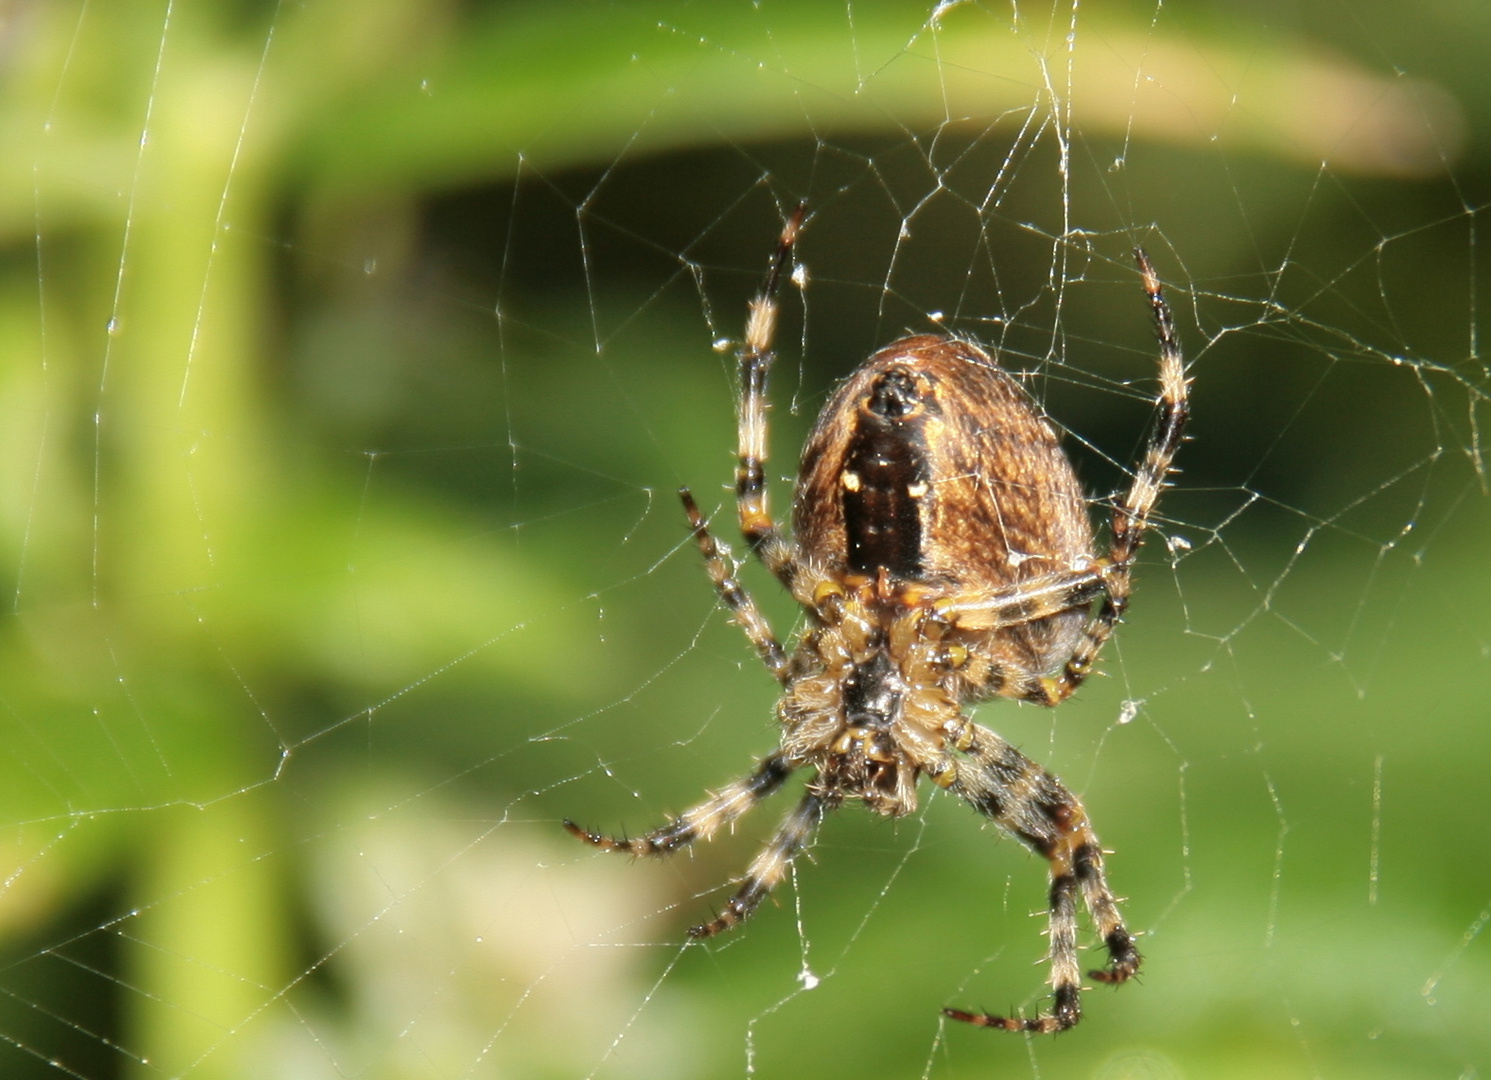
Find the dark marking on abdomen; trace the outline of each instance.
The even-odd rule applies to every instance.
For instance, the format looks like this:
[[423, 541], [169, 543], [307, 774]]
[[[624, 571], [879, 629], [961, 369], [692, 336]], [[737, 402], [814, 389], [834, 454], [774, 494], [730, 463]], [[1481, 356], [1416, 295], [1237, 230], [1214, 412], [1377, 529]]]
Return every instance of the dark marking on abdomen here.
[[848, 443], [840, 485], [847, 545], [847, 564], [852, 571], [873, 575], [881, 566], [897, 577], [915, 580], [923, 574], [922, 504], [929, 494], [929, 471], [926, 452], [927, 399], [919, 394], [914, 375], [894, 368], [876, 378], [858, 411], [857, 421]]

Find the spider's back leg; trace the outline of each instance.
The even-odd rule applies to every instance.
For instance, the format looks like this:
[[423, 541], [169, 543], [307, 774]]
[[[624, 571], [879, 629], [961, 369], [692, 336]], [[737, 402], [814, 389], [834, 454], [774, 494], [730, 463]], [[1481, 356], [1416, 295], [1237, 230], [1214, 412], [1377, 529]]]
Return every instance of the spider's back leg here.
[[706, 569], [721, 599], [754, 647], [760, 659], [779, 681], [785, 681], [787, 676], [787, 660], [783, 649], [753, 598], [736, 577], [730, 549], [715, 539], [687, 487], [679, 491], [695, 539], [705, 560]]
[[1131, 568], [1153, 511], [1179, 448], [1189, 414], [1188, 394], [1183, 359], [1174, 327], [1174, 320], [1157, 273], [1144, 250], [1136, 247], [1135, 256], [1153, 312], [1159, 346], [1160, 393], [1157, 398], [1153, 431], [1130, 487], [1114, 508], [1104, 599], [1084, 633], [1084, 637], [1058, 676], [1046, 680], [1046, 704], [1057, 704], [1077, 689], [1090, 673], [1099, 653], [1127, 608], [1130, 594]]
[[774, 360], [773, 345], [779, 308], [778, 292], [806, 213], [806, 205], [800, 203], [784, 228], [761, 289], [750, 305], [744, 342], [739, 357], [740, 398], [736, 490], [741, 531], [750, 548], [789, 589], [796, 574], [792, 548], [770, 515], [765, 470], [768, 453], [766, 416], [768, 376]]

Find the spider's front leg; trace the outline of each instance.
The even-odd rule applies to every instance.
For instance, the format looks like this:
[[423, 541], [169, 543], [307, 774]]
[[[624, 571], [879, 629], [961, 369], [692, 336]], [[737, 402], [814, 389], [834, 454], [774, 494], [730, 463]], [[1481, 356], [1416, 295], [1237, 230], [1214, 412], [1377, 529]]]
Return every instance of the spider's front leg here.
[[641, 856], [666, 855], [697, 840], [708, 840], [722, 827], [738, 819], [782, 785], [793, 769], [782, 753], [776, 753], [764, 759], [750, 775], [735, 781], [665, 826], [637, 838], [613, 837], [588, 831], [571, 820], [565, 818], [563, 825], [572, 835], [603, 850], [620, 851]]
[[739, 888], [718, 917], [709, 923], [693, 927], [687, 933], [694, 939], [711, 937], [745, 921], [784, 878], [794, 859], [809, 842], [826, 813], [837, 806], [840, 800], [837, 795], [819, 792], [810, 788], [798, 805], [786, 818], [766, 847], [753, 859]]
[[1107, 884], [1103, 868], [1102, 853], [1080, 801], [1057, 779], [994, 733], [970, 722], [959, 745], [968, 757], [957, 762], [952, 788], [979, 810], [1047, 858], [1050, 864], [1049, 927], [1053, 1013], [1030, 1019], [945, 1009], [946, 1016], [978, 1026], [1033, 1033], [1052, 1033], [1067, 1030], [1080, 1021], [1081, 970], [1078, 963], [1076, 902], [1079, 892], [1111, 959], [1107, 969], [1089, 972], [1090, 977], [1105, 983], [1122, 983], [1136, 974], [1142, 960], [1119, 912], [1118, 903]]

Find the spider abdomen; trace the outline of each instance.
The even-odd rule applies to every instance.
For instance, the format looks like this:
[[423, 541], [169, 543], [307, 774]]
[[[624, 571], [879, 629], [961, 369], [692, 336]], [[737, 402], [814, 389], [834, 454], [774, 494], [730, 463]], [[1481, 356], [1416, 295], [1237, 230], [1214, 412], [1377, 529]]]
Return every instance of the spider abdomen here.
[[845, 562], [850, 570], [871, 575], [882, 567], [899, 578], [917, 580], [923, 576], [923, 510], [931, 479], [927, 442], [929, 411], [937, 406], [931, 388], [912, 371], [897, 366], [878, 372], [869, 384], [855, 413], [838, 480], [845, 535]]
[[[835, 576], [888, 574], [894, 580], [924, 582], [947, 593], [996, 592], [1052, 574], [1079, 569], [1093, 562], [1094, 538], [1083, 491], [1057, 437], [1019, 384], [978, 347], [954, 338], [926, 335], [900, 339], [872, 355], [826, 402], [804, 450], [794, 502], [794, 535], [802, 558]], [[1085, 610], [1071, 609], [1009, 628], [990, 644], [1001, 654], [993, 659], [1044, 672], [1059, 666], [1083, 631]]]

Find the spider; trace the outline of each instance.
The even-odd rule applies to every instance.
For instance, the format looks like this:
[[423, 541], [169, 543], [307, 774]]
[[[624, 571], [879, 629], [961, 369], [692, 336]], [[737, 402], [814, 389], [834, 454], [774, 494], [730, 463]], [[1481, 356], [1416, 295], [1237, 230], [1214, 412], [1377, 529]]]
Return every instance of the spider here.
[[778, 884], [827, 814], [851, 798], [890, 818], [915, 811], [919, 776], [957, 794], [1048, 860], [1051, 1011], [1032, 1018], [943, 1009], [945, 1016], [979, 1026], [1033, 1034], [1065, 1031], [1081, 1020], [1076, 899], [1080, 896], [1109, 955], [1108, 967], [1088, 973], [1102, 983], [1120, 984], [1135, 975], [1142, 960], [1105, 878], [1103, 853], [1080, 800], [1057, 778], [992, 731], [964, 716], [961, 706], [997, 696], [1054, 707], [1079, 688], [1128, 605], [1132, 564], [1179, 445], [1188, 410], [1183, 360], [1159, 279], [1143, 249], [1134, 252], [1158, 333], [1160, 390], [1153, 432], [1127, 492], [1113, 504], [1107, 554], [1098, 556], [1085, 495], [1056, 436], [1018, 383], [972, 341], [937, 334], [903, 337], [876, 352], [828, 399], [803, 451], [794, 497], [792, 538], [785, 537], [769, 514], [765, 479], [767, 390], [781, 281], [804, 221], [804, 205], [787, 222], [749, 316], [739, 357], [740, 387], [736, 489], [740, 527], [747, 545], [805, 609], [807, 624], [789, 655], [736, 575], [738, 565], [725, 544], [714, 538], [687, 487], [678, 493], [717, 593], [783, 691], [776, 711], [782, 727], [780, 746], [750, 773], [657, 830], [633, 839], [612, 838], [564, 821], [570, 833], [599, 848], [645, 856], [667, 855], [736, 821], [803, 767], [814, 771], [801, 799], [757, 856], [718, 918], [688, 930], [691, 939], [709, 938], [746, 920]]

